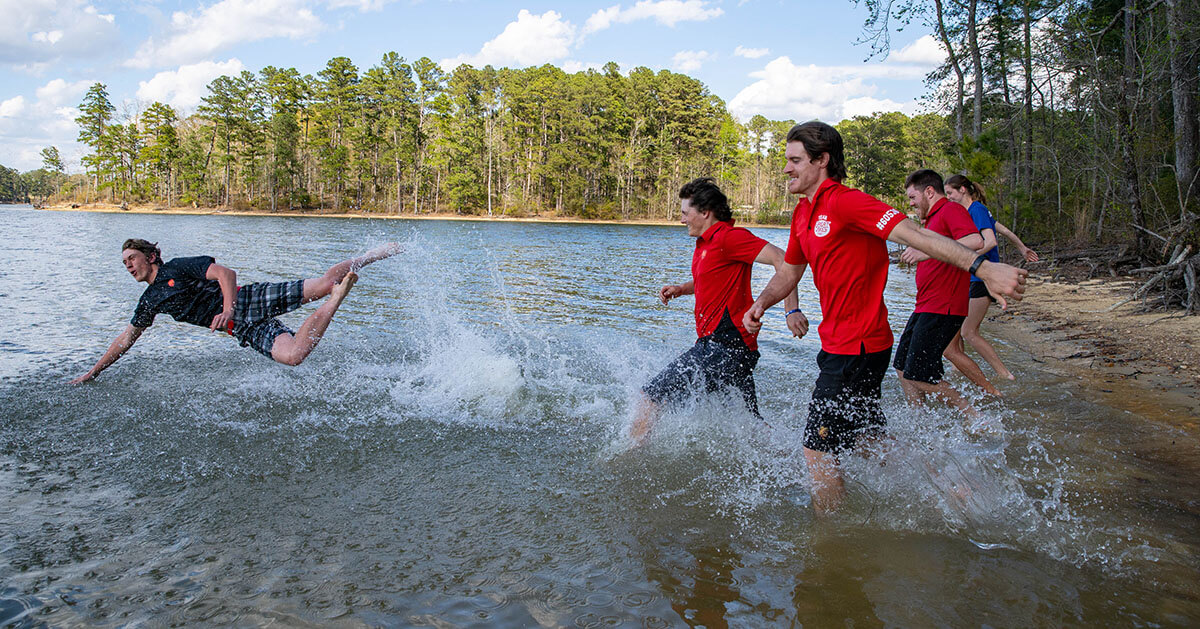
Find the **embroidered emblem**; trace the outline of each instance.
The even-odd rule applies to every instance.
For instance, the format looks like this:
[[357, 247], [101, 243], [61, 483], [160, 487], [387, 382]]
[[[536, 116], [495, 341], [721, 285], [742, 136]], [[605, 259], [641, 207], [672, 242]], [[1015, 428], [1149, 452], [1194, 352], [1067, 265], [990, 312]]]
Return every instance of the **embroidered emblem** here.
[[170, 287], [174, 287], [175, 285], [174, 279], [169, 279], [167, 283], [168, 286]]
[[818, 436], [822, 439], [828, 438], [829, 433], [829, 429], [825, 426], [820, 426], [818, 429]]
[[825, 237], [831, 232], [831, 224], [827, 219], [827, 215], [819, 215], [817, 221], [814, 226], [814, 235], [818, 237]]

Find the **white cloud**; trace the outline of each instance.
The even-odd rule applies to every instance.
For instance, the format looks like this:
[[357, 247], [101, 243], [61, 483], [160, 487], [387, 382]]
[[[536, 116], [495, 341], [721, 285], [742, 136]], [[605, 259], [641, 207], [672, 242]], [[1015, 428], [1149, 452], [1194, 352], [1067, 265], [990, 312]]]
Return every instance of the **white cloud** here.
[[313, 35], [323, 28], [322, 23], [306, 5], [305, 0], [224, 0], [195, 12], [175, 12], [172, 16], [168, 34], [161, 38], [152, 37], [143, 43], [134, 57], [126, 61], [127, 66], [137, 68], [158, 67], [196, 62], [216, 52], [241, 43], [273, 38], [303, 39]]
[[0, 23], [0, 63], [9, 63], [21, 68], [37, 68], [39, 64], [64, 58], [78, 58], [99, 56], [116, 48], [120, 42], [114, 15], [101, 14], [84, 0], [21, 0], [2, 3], [4, 16]]
[[178, 110], [190, 109], [199, 105], [203, 97], [208, 94], [207, 85], [221, 75], [236, 76], [246, 68], [240, 60], [234, 58], [221, 63], [209, 61], [181, 66], [177, 70], [159, 72], [149, 80], [140, 82], [136, 94], [138, 99], [148, 102], [159, 101], [170, 105]]
[[740, 45], [734, 50], [734, 55], [750, 59], [755, 59], [760, 58], [769, 54], [769, 49], [765, 48], [747, 48]]
[[20, 115], [25, 109], [25, 101], [23, 96], [18, 96], [11, 98], [0, 103], [0, 118], [10, 118]]
[[905, 63], [926, 66], [928, 70], [938, 66], [945, 61], [947, 56], [939, 41], [932, 36], [927, 34], [900, 50], [891, 52], [887, 59], [886, 63]]
[[45, 85], [36, 89], [35, 94], [40, 103], [54, 107], [58, 107], [67, 104], [78, 104], [92, 83], [88, 80], [69, 83], [61, 78], [52, 80]]
[[842, 105], [842, 118], [846, 119], [861, 115], [866, 116], [871, 116], [876, 113], [901, 112], [911, 116], [917, 113], [919, 105], [918, 101], [911, 101], [907, 103], [902, 103], [886, 99], [877, 99], [869, 96], [847, 99]]
[[442, 60], [440, 65], [447, 70], [451, 70], [463, 64], [478, 66], [488, 65], [514, 67], [525, 67], [539, 65], [566, 57], [575, 38], [576, 28], [553, 9], [541, 15], [535, 15], [522, 8], [516, 20], [508, 24], [500, 35], [484, 44], [476, 55], [460, 55], [454, 58]]
[[724, 11], [719, 8], [708, 8], [709, 1], [704, 0], [640, 0], [632, 8], [624, 9], [619, 4], [596, 12], [588, 18], [583, 29], [585, 35], [609, 28], [615, 23], [627, 23], [647, 19], [654, 19], [659, 23], [671, 27], [680, 22], [687, 21], [704, 21], [723, 15]]
[[672, 66], [676, 71], [683, 72], [688, 72], [700, 69], [704, 62], [713, 58], [709, 52], [705, 51], [700, 51], [684, 50], [675, 54], [672, 61]]
[[326, 4], [330, 9], [347, 8], [356, 8], [363, 13], [375, 11], [381, 11], [385, 5], [391, 0], [327, 0]]

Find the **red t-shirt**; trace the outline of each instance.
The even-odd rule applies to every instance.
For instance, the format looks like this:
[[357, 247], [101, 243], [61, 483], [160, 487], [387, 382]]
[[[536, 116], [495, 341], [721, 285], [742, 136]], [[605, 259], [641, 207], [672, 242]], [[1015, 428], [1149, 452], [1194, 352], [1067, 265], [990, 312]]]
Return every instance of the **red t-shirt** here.
[[[917, 297], [914, 312], [922, 312], [966, 316], [969, 310], [969, 273], [943, 262], [930, 259], [918, 262], [916, 272]], [[925, 219], [925, 228], [954, 240], [979, 232], [965, 207], [946, 198], [941, 198], [931, 209]]]
[[733, 221], [715, 223], [697, 239], [692, 264], [692, 273], [695, 296], [695, 318], [697, 335], [701, 338], [713, 334], [727, 311], [749, 349], [757, 350], [756, 335], [749, 333], [742, 324], [744, 314], [754, 302], [750, 286], [753, 263], [767, 242], [743, 228], [733, 226]]
[[819, 294], [823, 318], [818, 330], [823, 350], [831, 354], [854, 355], [883, 351], [892, 347], [893, 337], [883, 299], [889, 264], [886, 239], [894, 227], [906, 218], [905, 214], [865, 193], [827, 178], [820, 185], [812, 200], [803, 197], [795, 207], [785, 261], [792, 265], [809, 264]]

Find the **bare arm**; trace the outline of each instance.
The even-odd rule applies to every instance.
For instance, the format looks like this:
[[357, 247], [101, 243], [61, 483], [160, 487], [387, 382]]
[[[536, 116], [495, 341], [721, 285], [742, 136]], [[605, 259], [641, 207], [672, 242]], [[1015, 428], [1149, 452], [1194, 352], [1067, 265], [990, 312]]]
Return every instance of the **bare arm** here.
[[223, 311], [215, 316], [210, 326], [210, 330], [224, 330], [233, 315], [237, 291], [236, 271], [212, 262], [206, 272], [206, 279], [217, 281], [221, 290], [223, 302]]
[[807, 265], [793, 265], [784, 261], [778, 268], [775, 274], [768, 283], [755, 302], [745, 314], [743, 320], [743, 325], [749, 331], [756, 334], [761, 328], [761, 319], [766, 309], [772, 306], [795, 292], [796, 286], [803, 275]]
[[[788, 327], [795, 337], [800, 338], [807, 333], [809, 325], [806, 316], [800, 311], [798, 301], [798, 292], [794, 283], [791, 292], [784, 297], [784, 304], [785, 312], [791, 312], [785, 318]], [[768, 243], [763, 248], [755, 259], [755, 263], [772, 265], [778, 275], [786, 264], [784, 250]]]
[[112, 342], [107, 350], [94, 366], [83, 375], [71, 381], [71, 384], [78, 384], [92, 379], [115, 362], [133, 345], [146, 328], [139, 328], [129, 324], [124, 331]]
[[[910, 219], [897, 224], [888, 236], [888, 240], [920, 250], [931, 257], [967, 271], [979, 254], [960, 243], [918, 226]], [[974, 274], [984, 281], [991, 294], [996, 297], [1002, 308], [1008, 306], [1005, 297], [1018, 301], [1023, 298], [1025, 279], [1029, 272], [1001, 263], [994, 263], [984, 260]]]
[[995, 231], [989, 228], [985, 228], [979, 232], [982, 239], [982, 243], [980, 246], [974, 247], [977, 253], [984, 254], [996, 248], [998, 243], [997, 243]]
[[1029, 262], [1035, 262], [1039, 260], [1038, 254], [1033, 250], [1028, 247], [1010, 230], [997, 221], [995, 224], [996, 231], [1007, 239], [1016, 246], [1022, 257]]
[[[956, 241], [966, 247], [970, 248], [978, 253], [982, 253], [987, 250], [980, 251], [985, 239], [977, 232], [960, 238]], [[932, 257], [916, 248], [910, 246], [901, 254], [900, 259], [910, 264], [914, 264], [931, 258]]]
[[668, 285], [664, 286], [660, 289], [659, 296], [660, 301], [666, 306], [671, 299], [680, 296], [694, 294], [694, 281], [690, 280], [679, 285]]

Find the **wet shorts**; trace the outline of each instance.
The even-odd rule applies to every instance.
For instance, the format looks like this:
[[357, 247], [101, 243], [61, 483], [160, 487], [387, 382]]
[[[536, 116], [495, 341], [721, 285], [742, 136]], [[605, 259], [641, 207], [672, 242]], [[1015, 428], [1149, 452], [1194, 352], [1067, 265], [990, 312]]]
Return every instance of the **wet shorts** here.
[[934, 384], [939, 383], [945, 374], [941, 356], [960, 329], [965, 316], [921, 312], [912, 314], [905, 327], [896, 349], [896, 354], [893, 366], [904, 373], [903, 377], [908, 380]]
[[881, 384], [888, 367], [891, 347], [879, 352], [854, 355], [840, 355], [819, 351], [817, 361], [820, 372], [812, 394], [803, 445], [810, 450], [835, 454], [854, 447], [860, 437], [882, 432], [886, 422], [881, 406]]
[[293, 331], [274, 318], [298, 308], [302, 305], [304, 279], [290, 282], [272, 283], [257, 283], [239, 287], [236, 300], [234, 314], [229, 332], [238, 340], [243, 347], [249, 346], [267, 357], [271, 357], [271, 353], [276, 337], [285, 333], [293, 335]]
[[972, 299], [984, 297], [988, 297], [993, 303], [997, 301], [988, 291], [984, 282], [982, 281], [972, 281], [970, 284], [969, 298]]
[[739, 339], [729, 343], [719, 342], [711, 335], [698, 340], [692, 348], [682, 354], [668, 365], [643, 388], [643, 392], [654, 402], [661, 405], [675, 405], [690, 397], [702, 385], [705, 391], [710, 393], [724, 387], [732, 387], [740, 390], [747, 408], [755, 415], [759, 416], [753, 372], [759, 358], [759, 352], [750, 349]]

